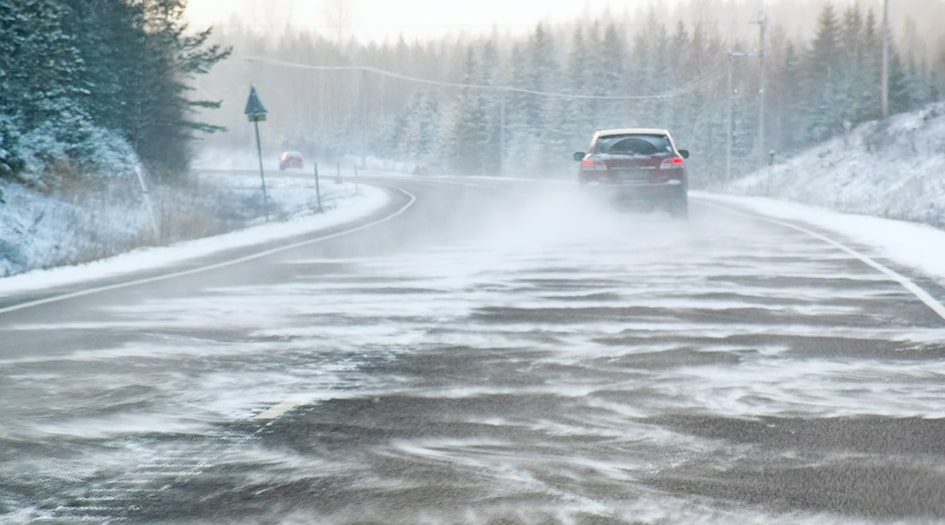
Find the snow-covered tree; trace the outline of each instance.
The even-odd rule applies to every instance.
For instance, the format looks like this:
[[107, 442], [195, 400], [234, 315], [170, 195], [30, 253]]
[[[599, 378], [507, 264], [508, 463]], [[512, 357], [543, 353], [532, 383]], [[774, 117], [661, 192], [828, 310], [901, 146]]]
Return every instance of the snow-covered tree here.
[[[183, 169], [188, 161], [187, 145], [194, 131], [211, 131], [217, 128], [194, 121], [189, 113], [195, 107], [212, 107], [217, 103], [188, 99], [189, 82], [227, 55], [227, 50], [208, 44], [209, 31], [191, 35], [182, 21], [186, 0], [0, 0], [0, 113], [7, 118], [3, 133], [4, 171], [42, 187], [56, 187], [55, 178], [64, 176], [48, 167], [72, 164], [81, 172], [84, 164], [99, 162], [95, 137], [129, 141], [141, 157], [156, 167]], [[25, 142], [15, 143], [16, 136], [29, 136], [33, 143], [42, 142], [45, 146], [24, 153]]]
[[[447, 142], [449, 166], [453, 171], [464, 174], [479, 174], [481, 169], [481, 151], [488, 138], [489, 133], [486, 121], [486, 112], [485, 101], [480, 89], [472, 87], [465, 87], [461, 91], [455, 103], [453, 111], [453, 120], [450, 126]], [[471, 45], [467, 50], [464, 71], [464, 84], [474, 84], [478, 74], [479, 63], [474, 49]]]
[[808, 139], [815, 141], [824, 139], [844, 130], [845, 113], [850, 101], [843, 85], [843, 69], [840, 27], [833, 4], [827, 3], [820, 11], [816, 33], [808, 51], [805, 76], [810, 101], [806, 127]]

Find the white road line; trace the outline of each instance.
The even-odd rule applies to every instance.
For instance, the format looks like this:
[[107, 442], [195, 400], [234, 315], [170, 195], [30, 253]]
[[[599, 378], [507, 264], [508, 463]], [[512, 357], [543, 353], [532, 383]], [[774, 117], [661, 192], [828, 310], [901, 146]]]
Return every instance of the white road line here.
[[383, 218], [355, 228], [267, 250], [250, 255], [214, 264], [182, 271], [105, 286], [80, 291], [37, 300], [3, 308], [0, 308], [0, 315], [43, 305], [104, 292], [181, 277], [232, 266], [285, 251], [355, 233], [389, 221], [402, 214], [414, 204], [416, 200], [415, 196], [402, 188], [392, 187], [409, 197], [409, 201], [397, 211]]
[[287, 400], [273, 406], [257, 415], [252, 419], [256, 420], [265, 421], [274, 420], [280, 417], [300, 404], [298, 401]]
[[945, 321], [945, 306], [922, 288], [906, 277], [869, 257], [843, 244], [824, 235], [794, 224], [760, 215], [737, 211], [727, 207], [700, 199], [703, 204], [731, 214], [771, 223], [801, 232], [829, 244], [858, 259], [867, 265], [882, 273], [900, 285], [915, 296], [941, 318]]

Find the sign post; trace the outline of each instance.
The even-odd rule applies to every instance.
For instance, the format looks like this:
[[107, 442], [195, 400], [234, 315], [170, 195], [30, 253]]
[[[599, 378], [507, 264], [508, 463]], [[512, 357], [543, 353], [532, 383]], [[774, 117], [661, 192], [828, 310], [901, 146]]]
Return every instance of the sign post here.
[[316, 190], [317, 204], [318, 210], [317, 208], [318, 213], [322, 213], [323, 211], [321, 197], [319, 179], [318, 166], [317, 161], [313, 162], [314, 166], [314, 170]]
[[260, 139], [259, 134], [258, 122], [266, 120], [267, 111], [261, 102], [257, 94], [255, 86], [251, 86], [251, 89], [244, 113], [247, 115], [249, 121], [254, 123], [255, 134], [259, 164], [259, 169], [262, 185], [265, 213], [267, 223], [269, 220], [268, 198], [264, 173]]

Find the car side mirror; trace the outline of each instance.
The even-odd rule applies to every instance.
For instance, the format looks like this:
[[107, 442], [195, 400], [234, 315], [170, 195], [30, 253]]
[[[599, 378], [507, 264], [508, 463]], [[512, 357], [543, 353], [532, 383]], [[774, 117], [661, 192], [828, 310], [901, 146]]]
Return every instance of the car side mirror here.
[[575, 152], [573, 155], [573, 159], [578, 162], [583, 161], [584, 158], [586, 154], [583, 152]]
[[679, 152], [679, 153], [682, 158], [687, 159], [689, 158], [690, 154], [689, 150], [683, 149], [681, 149], [677, 151]]

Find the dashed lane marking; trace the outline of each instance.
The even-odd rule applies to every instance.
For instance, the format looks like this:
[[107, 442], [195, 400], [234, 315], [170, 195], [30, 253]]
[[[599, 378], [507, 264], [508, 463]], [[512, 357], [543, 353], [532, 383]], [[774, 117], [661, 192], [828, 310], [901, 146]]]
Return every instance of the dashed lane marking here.
[[257, 415], [253, 418], [254, 420], [265, 421], [275, 420], [294, 408], [299, 405], [299, 401], [287, 400], [273, 406]]

